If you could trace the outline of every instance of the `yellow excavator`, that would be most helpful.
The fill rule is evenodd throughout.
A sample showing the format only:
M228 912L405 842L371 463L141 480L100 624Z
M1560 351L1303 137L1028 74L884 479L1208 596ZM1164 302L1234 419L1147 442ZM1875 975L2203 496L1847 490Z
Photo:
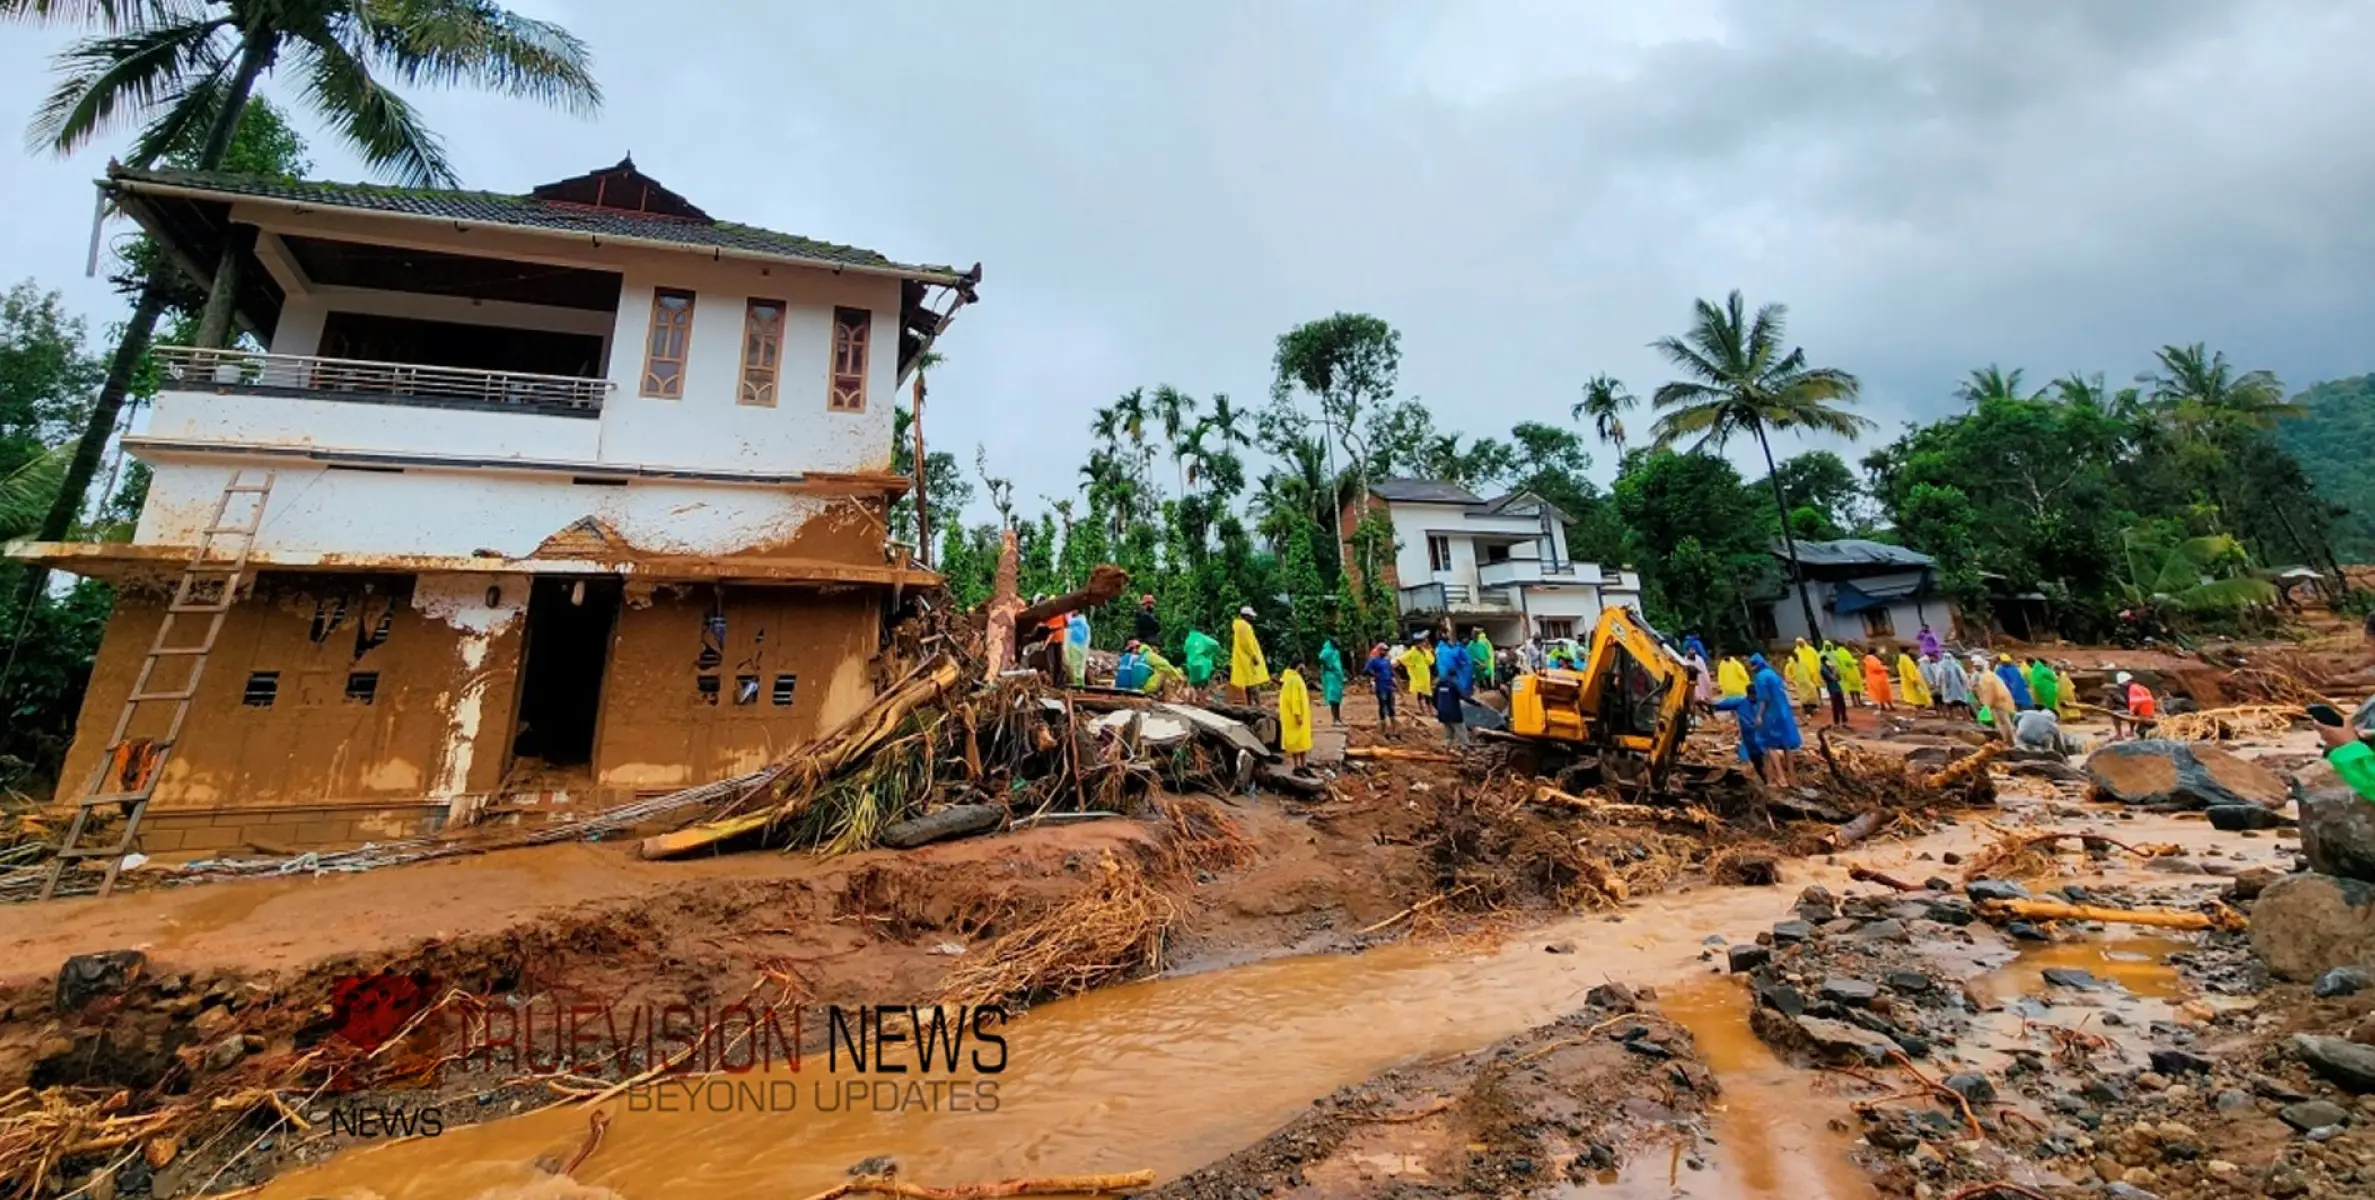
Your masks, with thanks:
M1566 787L1606 781L1644 792L1656 792L1678 782L1678 752L1689 730L1690 671L1678 654L1629 607L1604 608L1590 638L1584 662L1578 669L1552 669L1517 677L1511 688L1507 735L1536 752L1538 772L1559 775Z

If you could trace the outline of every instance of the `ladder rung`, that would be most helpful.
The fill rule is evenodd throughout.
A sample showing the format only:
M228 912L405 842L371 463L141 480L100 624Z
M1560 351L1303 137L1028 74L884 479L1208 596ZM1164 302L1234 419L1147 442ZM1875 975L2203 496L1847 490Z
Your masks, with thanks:
M129 793L111 793L84 797L78 803L85 808L92 808L112 804L146 804L153 796L153 787L139 792Z
M179 701L191 699L195 694L194 690L184 690L180 691L135 693L127 697L127 703L142 703L168 701Z
M62 848L57 852L56 857L63 859L106 858L123 858L129 849L120 843L104 847L88 847Z
M202 646L189 646L185 647L156 647L149 652L152 657L202 655L209 653L208 647Z
M202 532L207 535L240 534L253 534L260 528L260 524L247 524L245 525L223 525L206 527Z
M167 612L182 614L206 614L226 612L233 606L228 603L217 605L187 604L169 606Z
M234 483L226 486L224 490L225 494L261 494L270 490L271 484L258 484L252 485Z

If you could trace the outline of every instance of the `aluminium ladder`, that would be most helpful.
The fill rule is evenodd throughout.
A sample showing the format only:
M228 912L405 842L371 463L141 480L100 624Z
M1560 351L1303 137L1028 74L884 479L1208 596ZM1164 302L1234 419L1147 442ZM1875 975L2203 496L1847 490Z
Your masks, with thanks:
M50 900L70 862L97 857L108 861L98 895L105 899L115 886L125 856L133 850L146 809L163 775L164 766L183 729L207 661L242 585L276 472L263 469L260 483L247 482L247 468L235 468L196 544L129 692L39 895ZM93 810L110 803L121 806L125 827L113 843L94 846L79 845ZM143 706L172 706L162 736L127 740ZM184 617L204 617L203 636L196 644L174 644L173 636ZM178 684L160 685L156 675L161 662L168 659L187 660L187 672ZM235 498L251 497L240 520L233 510Z

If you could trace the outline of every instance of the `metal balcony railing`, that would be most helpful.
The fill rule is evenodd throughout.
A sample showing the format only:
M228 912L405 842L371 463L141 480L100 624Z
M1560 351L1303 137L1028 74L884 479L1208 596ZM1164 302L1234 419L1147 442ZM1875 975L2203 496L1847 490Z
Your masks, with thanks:
M517 411L569 416L596 417L615 386L610 380L526 373L182 347L160 347L154 352L167 390L208 391Z

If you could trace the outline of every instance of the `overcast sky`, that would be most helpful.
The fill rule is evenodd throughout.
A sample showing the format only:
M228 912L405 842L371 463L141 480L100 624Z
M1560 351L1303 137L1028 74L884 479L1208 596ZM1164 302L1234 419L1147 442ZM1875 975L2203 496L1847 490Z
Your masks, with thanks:
M1494 434L1523 419L1564 420L1583 378L1605 370L1645 395L1667 376L1646 343L1684 325L1692 299L1733 289L1791 306L1791 340L1865 380L1865 412L1888 426L1949 411L1954 380L1986 362L2026 367L2035 382L2078 368L2127 381L2163 342L2203 340L2294 385L2375 369L2375 5L2363 0L1634 0L1197 0L1185 4L916 1L895 4L521 0L521 10L560 20L591 42L609 103L590 122L470 94L419 96L470 186L512 192L634 155L640 167L720 217L866 246L902 260L984 265L983 301L952 328L929 419L932 442L970 462L977 441L1025 499L1074 487L1091 409L1140 384L1261 401L1277 333L1337 309L1374 312L1403 332L1402 394L1424 397L1443 426ZM96 176L117 140L68 161L10 153L0 276L63 287L97 327L120 312L104 284L81 278ZM21 128L64 34L13 27L0 33L0 113ZM362 178L352 156L315 130L317 175Z

